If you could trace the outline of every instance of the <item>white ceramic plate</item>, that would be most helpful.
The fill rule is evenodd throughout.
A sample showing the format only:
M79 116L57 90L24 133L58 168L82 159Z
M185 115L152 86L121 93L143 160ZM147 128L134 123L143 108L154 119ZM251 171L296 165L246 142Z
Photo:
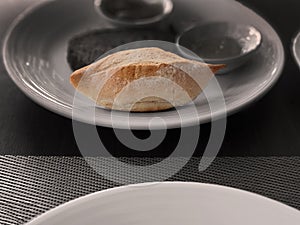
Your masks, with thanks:
M298 225L300 220L300 212L292 208L277 202L258 195L236 189L207 184L193 183L167 182L163 183L152 183L120 187L96 193L77 199L51 210L29 223L28 225L56 225L60 224L69 225L97 224L114 225L212 225L281 225L285 224L292 225Z
M22 91L36 102L48 109L72 119L72 109L74 94L74 89L69 83L70 68L66 60L67 42L75 35L91 29L97 29L110 26L95 12L92 1L78 0L61 0L57 1L47 1L24 12L12 25L6 37L3 50L4 62L10 76ZM236 112L264 95L275 83L279 77L284 63L284 50L279 37L270 25L263 19L251 10L233 0L174 0L175 10L171 18L181 30L191 21L205 22L232 21L253 25L262 32L263 43L256 56L243 67L229 74L217 77L224 94L228 115ZM154 117L161 117L165 123L155 119L151 124L151 129L160 129L164 127L173 128L183 126L189 126L210 121L212 117L225 116L223 109L212 112L202 95L195 101L197 108L197 116L190 116L192 109L188 106L180 108L178 112L187 117L181 124L179 115L175 110L153 113L131 114L129 124L132 129L148 129L149 121ZM74 119L85 122L110 127L124 128L128 126L125 123L127 114L118 113L113 122L110 111L96 108L95 118L86 117L75 114ZM219 96L215 96L216 102ZM87 98L82 98L83 102Z

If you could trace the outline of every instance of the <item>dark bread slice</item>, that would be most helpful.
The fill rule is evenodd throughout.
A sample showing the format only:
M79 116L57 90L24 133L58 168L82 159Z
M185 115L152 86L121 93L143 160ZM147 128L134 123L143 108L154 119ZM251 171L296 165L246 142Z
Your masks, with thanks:
M161 40L165 41L174 42L175 40L175 33L170 29L162 30L158 29L132 28L130 29L117 29L95 30L84 33L77 36L70 40L68 48L67 57L68 62L72 70L76 70L81 68L94 62L102 55L108 51L114 48L124 44L136 41L147 40Z

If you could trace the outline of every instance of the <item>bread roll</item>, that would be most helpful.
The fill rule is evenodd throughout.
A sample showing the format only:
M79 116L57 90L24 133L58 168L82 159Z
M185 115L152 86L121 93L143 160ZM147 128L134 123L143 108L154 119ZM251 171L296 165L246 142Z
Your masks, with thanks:
M88 66L82 68L76 71L71 75L70 80L71 84L81 93L95 101L97 105L105 108L123 111L140 112L146 112L166 110L173 107L182 106L192 101L200 94L214 74L225 65L209 65L196 61L188 60L177 55L158 48L141 48L139 49L127 50L118 52L110 55Z

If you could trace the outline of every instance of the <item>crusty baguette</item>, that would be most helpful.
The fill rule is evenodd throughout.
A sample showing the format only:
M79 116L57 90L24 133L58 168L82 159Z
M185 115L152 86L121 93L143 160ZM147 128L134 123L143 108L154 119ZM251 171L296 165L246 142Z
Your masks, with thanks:
M214 74L225 65L210 65L182 58L177 55L158 48L141 48L131 50L121 51L108 56L90 65L75 71L70 78L70 82L77 90L95 101L97 105L105 108L124 111L140 112L159 111L169 109L173 107L185 105L193 100L200 94Z

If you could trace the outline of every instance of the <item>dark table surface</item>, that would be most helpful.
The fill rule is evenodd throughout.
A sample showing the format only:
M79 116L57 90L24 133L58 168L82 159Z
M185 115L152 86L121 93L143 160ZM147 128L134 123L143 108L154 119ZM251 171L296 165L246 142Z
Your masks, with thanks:
M240 0L245 4L252 8L269 21L278 32L283 42L286 52L286 64L281 78L275 86L263 99L244 110L228 118L226 134L219 156L300 156L300 72L294 61L290 50L292 38L300 27L300 0ZM65 155L69 156L80 155L73 134L71 120L55 114L39 106L24 95L8 77L1 59L0 66L0 155ZM98 127L99 135L112 153L117 156L163 156L169 154L173 149L180 130L174 129L169 131L166 140L156 150L146 153L135 152L122 146L115 137L112 129ZM210 130L210 124L201 125L201 137L195 154L200 156L205 146ZM1 16L1 36L3 36L3 31L17 11L9 0L9 7L12 13L6 11L7 17ZM142 139L148 135L148 131L140 131L135 134ZM4 5L3 1L0 5L2 9Z

